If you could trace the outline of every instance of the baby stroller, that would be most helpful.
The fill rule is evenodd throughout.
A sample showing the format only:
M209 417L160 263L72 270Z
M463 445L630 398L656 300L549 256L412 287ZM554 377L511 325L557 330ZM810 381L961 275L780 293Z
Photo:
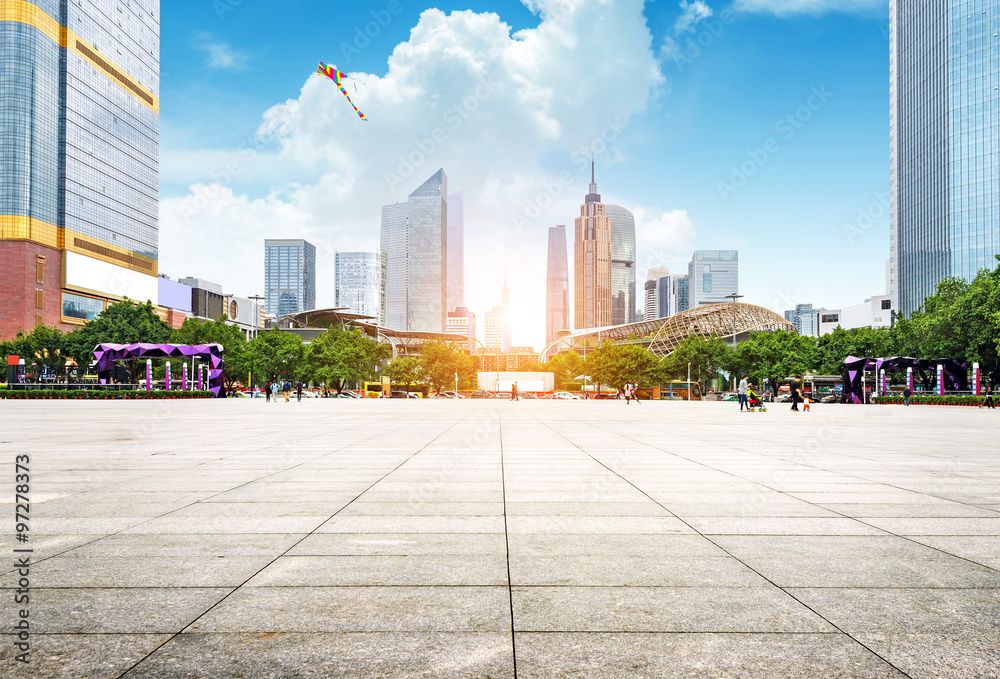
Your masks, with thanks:
M756 394L753 390L748 388L747 395L748 404L751 411L759 410L761 412L766 412L766 407L763 401L758 394Z

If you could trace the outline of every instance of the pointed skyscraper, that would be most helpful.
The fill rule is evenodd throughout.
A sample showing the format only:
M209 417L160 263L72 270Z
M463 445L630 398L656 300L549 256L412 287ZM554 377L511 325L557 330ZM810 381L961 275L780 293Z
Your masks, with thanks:
M611 316L611 225L597 189L592 159L592 180L579 216L575 221L574 260L574 301L575 313L574 323L576 330L610 325Z

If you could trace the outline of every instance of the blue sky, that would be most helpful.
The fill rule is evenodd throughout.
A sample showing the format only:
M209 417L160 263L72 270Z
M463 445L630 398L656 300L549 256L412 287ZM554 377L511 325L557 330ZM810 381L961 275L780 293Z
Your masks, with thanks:
M581 158L596 150L597 182L606 202L622 203L636 214L640 285L651 265L683 270L693 249L740 249L743 300L781 311L802 301L836 308L884 292L888 239L888 3L868 0L738 0L734 3L621 0L539 0L426 4L413 0L366 3L353 7L300 0L273 5L235 0L162 3L161 41L161 269L173 276L195 275L220 281L229 293L261 293L263 237L306 237L320 246L318 305L333 304L333 251L377 248L380 206L404 197L441 166L448 172L450 189L466 192L466 302L479 316L498 302L505 263L513 292L515 343L540 348L544 333L545 229L558 223L572 225L590 177ZM362 84L351 96L370 119L362 123L330 82L311 75L320 59L356 76Z

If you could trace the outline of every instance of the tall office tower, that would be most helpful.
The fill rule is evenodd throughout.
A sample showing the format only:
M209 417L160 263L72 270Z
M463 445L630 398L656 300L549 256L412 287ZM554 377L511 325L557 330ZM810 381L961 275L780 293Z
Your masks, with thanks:
M386 304L385 325L396 330L431 332L444 332L447 324L448 288L448 203L447 178L442 168L409 195L407 203L384 206L382 210L381 247L386 256Z
M447 201L448 205L447 218L447 269L448 273L447 310L452 311L464 305L464 190L448 194Z
M302 239L265 239L265 303L266 313L275 315L279 319L285 315L315 309L316 273L316 251L313 245Z
M726 296L738 292L738 250L697 250L688 266L689 308L710 304L727 302Z
M462 335L468 338L468 343L467 347L470 352L475 353L477 348L476 343L476 318L475 314L465 307L460 307L448 312L447 323L447 332L450 334Z
M574 324L576 329L609 326L612 313L611 282L611 265L612 253L610 220L601 201L594 178L594 167L592 162L592 181L575 223L574 264Z
M504 353L510 352L512 333L508 313L504 308L498 306L485 314L484 325L484 346L488 349L497 349Z
M17 2L6 0L0 4L0 283L0 336L7 337L41 324L70 329L94 318L109 302L124 298L158 302L158 180L159 0L134 0L129 3L95 0Z
M679 275L674 276L673 291L673 313L678 313L688 310L690 307L689 280L687 275Z
M558 338L558 331L571 329L569 314L569 281L567 251L566 229L564 225L548 228L547 272L546 289L546 345Z
M606 204L604 213L609 217L611 240L611 293L612 303L611 325L619 325L634 322L637 305L636 276L636 244L634 215L627 209L619 205Z
M382 253L385 279L385 295L380 318L380 325L397 330L405 330L407 326L407 258L408 216L409 208L408 203L396 203L382 207L381 222L380 248Z
M1000 4L997 0L982 0L978 2L890 0L890 240L892 281L889 292L893 308L907 316L919 309L941 280L950 277L971 279L980 268L994 269L997 263L993 256L1000 253L1000 169L996 160L1000 152L1000 98L997 75L1000 70L1000 46L997 39Z
M818 313L826 309L815 309L812 304L797 304L795 309L785 311L785 316L786 320L793 324L800 335L805 336L819 336L819 330Z
M349 308L352 312L380 319L385 291L381 252L335 252L335 306Z
M652 320L669 317L673 314L674 280L669 268L651 268L647 274L647 279L644 285L645 293L645 299L643 320Z

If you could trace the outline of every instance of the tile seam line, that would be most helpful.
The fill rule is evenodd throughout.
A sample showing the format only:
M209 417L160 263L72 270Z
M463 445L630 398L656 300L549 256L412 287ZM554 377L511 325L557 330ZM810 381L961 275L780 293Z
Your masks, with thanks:
M702 533L682 518L677 516L671 512L674 517L703 538L727 554L736 561L807 610L811 612L847 638L898 672L901 676L911 679L913 678L887 659L828 619L813 608L795 596L784 588L779 586L771 580L706 535ZM666 511L670 510L616 471L612 469L585 450L581 448L564 435L553 429L554 431L584 454ZM642 443L624 435L616 434L614 435L638 443ZM533 415L539 424L545 426L537 417Z
M746 478L733 472L717 469L707 464L699 462L678 453L673 453L666 451L661 451L693 463L701 465L714 471L726 474L742 481L746 481L778 493L785 496L838 515L837 517L824 517L828 518L843 518L879 531L885 535L853 535L847 534L829 535L761 534L755 534L751 536L792 537L895 537L909 543L921 546L951 557L994 571L1000 572L1000 568L985 565L972 559L948 552L943 549L922 543L906 535L901 535L875 525L863 519L882 518L888 517L853 517L835 509L830 509L814 502L796 497L792 492L781 490L772 486L767 483ZM977 505L963 502L959 502L935 495L931 493L919 493L929 497L933 497L967 507L981 508ZM750 451L738 447L734 449L750 454L768 459L786 461L772 455ZM635 443L658 450L655 446L637 440L626 434L618 434L614 432L608 432ZM828 470L816 465L803 462L796 462L795 464L826 473L841 473ZM880 485L912 493L917 492L902 487L887 483L880 483ZM722 536L733 535L731 534L707 533L698 533L704 537L711 535ZM608 430L602 424L591 424L595 427L607 432ZM671 512L671 514L693 528L689 523ZM630 482L625 481L644 494L646 493ZM966 536L962 537L992 537L990 536L976 535ZM653 500L667 511L671 511L667 507ZM800 518L798 517L764 517L768 518ZM963 517L967 518L996 518L994 517ZM804 518L825 518L823 517L800 517ZM852 478L860 478L849 475L843 474ZM698 518L713 518L711 517L694 517ZM589 455L588 451L580 450ZM897 517L901 518L915 518L913 517ZM748 534L738 534L744 536ZM575 420L582 424L583 422ZM647 497L653 498L647 494Z
M220 605L260 573L306 539L315 534L320 528L376 485L447 433L470 417L472 412L441 430L432 440L425 443L416 451L407 457L360 493L352 500L343 506L280 554L276 556L212 605L203 611L178 631L144 655L127 669L117 675L117 679L127 676L161 649L183 633L200 619ZM342 452L342 448L319 457L324 457ZM406 425L401 425L392 431L397 431ZM382 435L388 432L381 432L370 438ZM305 463L303 462L289 468L294 468Z
M498 435L500 454L501 487L503 506L505 549L505 557L507 573L508 602L510 613L510 630L513 679L517 679L516 629L514 620L513 587L511 577L509 535L507 523L506 477L504 457L502 411L499 403L497 403Z
M128 535L133 534L125 532L135 528L164 517L187 508L223 495L227 493L253 484L262 479L265 479L277 474L293 469L318 459L334 455L348 449L350 444L338 448L315 458L311 458L298 463L286 469L280 470L243 483L229 489L211 494L206 497L189 503L160 515L149 517L135 524L114 532L102 535L98 535L95 539L76 545L58 553L49 555L40 559L35 563L42 563L56 557L62 556L77 549L95 544L106 538L123 534ZM366 442L385 434L397 431L402 427L398 427L390 432L380 432L365 439L361 442ZM155 477L155 473L145 474L135 479L131 479L132 481ZM226 456L218 459L228 459L244 453L234 453L234 455ZM191 468L196 468L209 462L195 464ZM178 533L168 533L165 535L175 535ZM264 449L269 449L277 446L269 446ZM259 533L256 535L267 535L267 533ZM181 533L180 534L189 535L192 533ZM228 504L226 503L210 503L213 504ZM348 505L345 505L339 509L342 509ZM63 518L61 517L49 517L52 518ZM324 521L320 526L327 521ZM137 535L143 535L142 533ZM183 468L188 469L189 467Z

